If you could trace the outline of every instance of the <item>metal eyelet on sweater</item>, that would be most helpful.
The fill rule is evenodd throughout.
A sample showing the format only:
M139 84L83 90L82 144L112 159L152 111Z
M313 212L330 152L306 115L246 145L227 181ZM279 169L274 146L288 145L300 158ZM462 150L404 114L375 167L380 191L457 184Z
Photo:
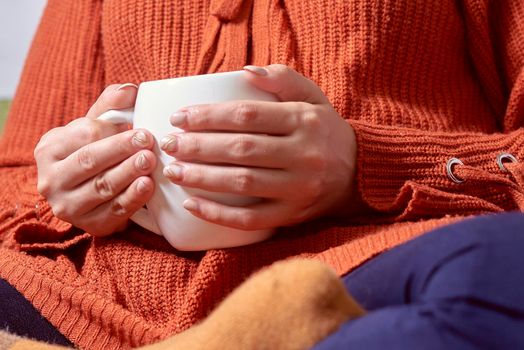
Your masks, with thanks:
M460 159L456 158L453 158L449 159L446 165L446 170L448 178L452 180L454 182L458 184L464 182L464 180L460 179L453 174L453 167L456 165L464 165L462 161Z
M509 153L502 153L497 156L496 161L501 171L505 172L509 172L508 171L504 165L504 160L508 160L512 162L513 163L517 163L518 161L516 157Z

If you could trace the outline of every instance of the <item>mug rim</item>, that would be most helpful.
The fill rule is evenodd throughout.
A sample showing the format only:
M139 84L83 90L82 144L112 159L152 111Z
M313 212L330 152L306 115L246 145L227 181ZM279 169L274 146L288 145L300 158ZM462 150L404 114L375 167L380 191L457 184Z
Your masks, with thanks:
M139 88L143 86L146 87L149 85L153 85L172 81L180 81L196 79L201 79L205 77L209 78L210 77L221 77L229 75L234 76L243 74L247 73L243 70L237 70L235 71L221 72L201 74L192 75L188 76L184 76L169 78L153 80L144 81L139 83Z

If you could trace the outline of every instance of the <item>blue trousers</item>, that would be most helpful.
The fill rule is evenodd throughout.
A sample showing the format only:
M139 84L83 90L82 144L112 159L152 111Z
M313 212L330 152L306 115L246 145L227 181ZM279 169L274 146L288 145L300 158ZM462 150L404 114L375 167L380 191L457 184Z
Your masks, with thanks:
M67 346L74 346L56 328L39 313L28 300L13 287L4 280L0 278L0 329L4 330L10 333L37 340L44 341L51 344L57 344Z
M339 349L385 349L389 350L434 349L524 349L524 214L516 213L483 216L438 229L406 243L376 257L343 278L348 290L369 313L363 317L347 322L336 332L315 346L314 350Z

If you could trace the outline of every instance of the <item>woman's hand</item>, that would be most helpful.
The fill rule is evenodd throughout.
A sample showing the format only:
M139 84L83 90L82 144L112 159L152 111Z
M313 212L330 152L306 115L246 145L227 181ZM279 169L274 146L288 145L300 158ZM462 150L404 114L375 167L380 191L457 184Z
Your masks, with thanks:
M34 152L38 170L38 190L48 201L55 216L95 235L106 235L124 227L128 219L134 212L145 204L153 194L154 184L149 176L156 164L156 158L151 149L153 145L153 136L145 130L127 130L127 126L115 126L108 122L95 119L109 109L120 109L132 107L136 98L137 87L129 83L120 86L114 85L107 87L84 118L77 119L65 126L52 129L42 137Z
M171 117L171 123L186 132L172 134L161 141L163 150L178 159L164 169L164 173L173 183L215 192L224 192L263 198L263 201L246 207L232 207L202 198L192 197L184 202L184 207L198 217L221 225L248 230L271 228L299 223L319 216L336 214L349 206L353 192L353 181L355 169L356 143L353 129L335 110L316 84L288 67L280 65L272 65L265 68L257 67L246 67L246 75L252 84L277 96L283 102L238 101L209 105L192 106L180 110Z

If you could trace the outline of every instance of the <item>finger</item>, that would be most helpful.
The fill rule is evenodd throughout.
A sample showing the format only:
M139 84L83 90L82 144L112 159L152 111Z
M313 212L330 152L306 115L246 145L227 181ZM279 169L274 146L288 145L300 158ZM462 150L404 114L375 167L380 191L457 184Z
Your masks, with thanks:
M238 131L278 135L286 135L292 133L298 126L298 116L304 111L292 104L276 102L256 101L249 101L233 101L215 104L191 106L176 112L170 119L172 124L185 130L196 131L206 130L229 131Z
M56 180L65 188L71 188L77 185L122 161L138 151L145 149L151 149L153 145L153 138L151 134L145 130L139 129L127 131L95 142L84 146L70 155L65 159L57 163L57 172L61 176Z
M152 197L154 190L154 184L152 179L148 177L142 176L134 181L128 188L110 201L103 204L87 214L79 218L76 224L79 227L89 227L89 233L98 236L104 236L113 233L124 225L126 221Z
M95 121L102 113L110 109L115 109L128 108L134 105L136 99L137 89L136 85L130 83L121 85L111 85L107 87L90 109L86 115L86 118L79 118L74 120L64 127L52 129L41 138L35 149L35 158L41 158L45 160L59 160L63 159L81 147L90 143L126 130L127 126L117 125L104 121Z
M264 67L252 66L245 66L243 70L247 71L246 77L250 83L263 90L274 94L282 101L298 101L307 102L313 104L324 104L329 102L326 96L314 82L285 65L275 64Z
M124 109L133 107L137 96L138 86L131 83L124 84L114 84L106 87L97 100L91 107L85 116L90 119L95 119L108 110L117 109Z
M194 161L209 163L221 163L250 166L268 168L282 169L288 167L291 159L295 156L288 137L278 137L265 135L245 134L211 133L178 133L169 135L161 140L161 147L165 152L179 160Z
M289 209L283 202L273 201L268 201L259 203L244 207L234 207L221 204L213 201L198 197L191 197L183 202L184 208L189 211L195 216L212 223L243 230L252 230L269 229L290 224L288 221L290 216Z
M134 105L137 93L137 86L130 83L120 85L116 84L108 86L102 93L97 100L91 107L84 118L80 118L73 121L66 126L62 133L55 132L55 135L61 137L60 142L54 144L57 146L50 146L55 149L55 159L63 159L70 154L85 145L120 132L127 130L127 126L123 125L115 125L106 121L95 121L101 114L111 109L119 109L128 108Z
M57 128L50 131L36 147L35 153L41 149L46 149L40 154L45 154L47 158L52 159L56 161L65 159L72 153L86 145L105 138L119 133L126 130L121 126L115 125L105 121L92 120L85 118L80 118L74 120L64 127Z
M76 216L85 214L102 204L111 200L118 195L134 182L137 178L151 174L156 165L156 157L153 152L146 150L135 154L116 166L79 185L77 188L70 192L71 201L69 201L71 209Z
M223 192L249 196L269 198L286 198L291 199L296 198L301 195L300 187L303 180L292 177L290 173L282 170L234 167L189 163L174 162L164 168L164 175L172 182L184 186L197 188L213 192Z

